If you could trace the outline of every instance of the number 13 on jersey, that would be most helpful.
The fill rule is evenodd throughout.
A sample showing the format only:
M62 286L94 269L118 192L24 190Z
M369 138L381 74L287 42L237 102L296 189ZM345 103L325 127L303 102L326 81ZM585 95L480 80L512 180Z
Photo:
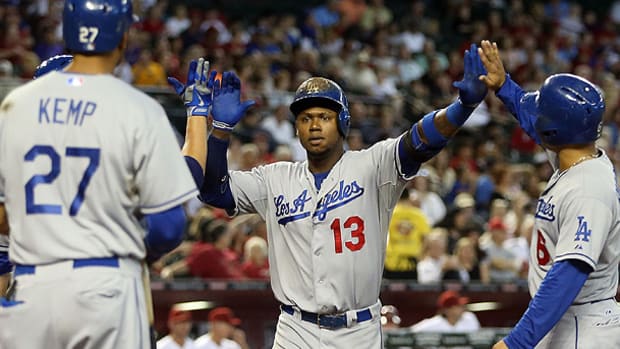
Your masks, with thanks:
M344 242L344 246L351 251L358 251L365 245L364 222L362 218L358 216L350 216L342 223L340 218L335 218L332 222L330 226L334 235L335 245L335 253L339 254L343 252L343 240L342 235L343 229L347 229L344 231L350 231L351 239Z
M44 204L35 202L35 187L38 185L53 184L61 172L61 157L55 149L49 145L35 145L24 155L24 162L32 162L39 157L48 157L51 162L51 168L49 172L45 174L35 174L25 183L25 192L26 214L54 214L58 215L62 214L62 206L57 204L48 203ZM100 155L100 149L94 148L67 147L63 155L68 158L76 158L83 157L89 160L88 164L78 185L76 197L72 200L69 210L69 214L74 217L78 212L84 200L84 195L92 177L96 171L99 165Z

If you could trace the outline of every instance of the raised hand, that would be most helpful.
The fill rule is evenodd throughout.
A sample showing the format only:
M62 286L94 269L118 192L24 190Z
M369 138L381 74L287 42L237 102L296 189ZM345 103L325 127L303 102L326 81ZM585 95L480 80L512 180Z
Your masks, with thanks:
M479 56L487 72L486 75L482 75L478 78L487 85L486 86L490 89L496 91L502 86L505 81L506 72L500 57L496 42L491 43L487 40L482 40L481 46L478 50Z
M478 79L480 75L486 74L486 71L478 55L478 51L476 45L472 44L469 50L465 50L464 61L464 74L462 80L454 82L453 86L459 89L459 97L463 105L471 107L477 106L485 97L487 92L487 87L483 82Z
M224 72L221 81L216 80L213 86L213 106L212 110L213 122L213 128L225 131L231 131L248 109L255 104L255 101L249 100L242 102L240 100L241 85L240 80L234 72Z
M491 348L494 349L509 349L503 340L502 340L498 342Z
M208 117L212 103L212 91L215 78L217 71L212 71L209 75L209 62L200 57L198 60L192 60L189 66L187 78L187 86L171 76L167 78L169 84L174 88L176 93L182 98L187 111L187 116L199 116Z

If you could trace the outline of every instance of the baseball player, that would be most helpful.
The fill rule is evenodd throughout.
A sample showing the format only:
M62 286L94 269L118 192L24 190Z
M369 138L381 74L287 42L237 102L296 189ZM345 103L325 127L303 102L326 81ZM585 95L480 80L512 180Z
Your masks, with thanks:
M296 118L295 126L309 160L301 162L279 162L255 168L249 171L228 171L226 155L230 132L254 101L240 102L240 81L233 73L224 72L221 81L214 84L212 112L214 128L208 142L205 179L200 196L204 202L225 209L231 214L258 213L267 223L271 282L275 296L282 304L273 348L382 348L379 295L389 220L393 209L407 181L415 175L421 164L439 152L486 95L486 86L476 78L484 71L474 45L465 54L465 72L463 80L455 83L460 95L459 99L444 109L430 113L400 137L382 141L363 151L344 151L344 140L348 132L350 119L347 100L341 88L331 80L319 77L310 78L300 85L290 108Z
M169 330L169 334L157 341L156 349L195 349L194 340L189 337L192 326L192 317L190 312L188 311L177 309L173 307L169 310L167 325Z
M186 220L182 204L198 193L196 186L180 154L172 129L162 108L157 102L113 76L112 71L123 55L127 45L128 30L133 21L131 1L122 0L67 0L63 12L63 38L74 58L63 72L53 71L11 92L0 106L0 191L4 196L0 209L0 228L8 221L10 237L9 257L15 265L14 274L17 285L14 297L1 303L0 313L0 348L150 348L145 299L141 276L141 261L146 255L157 256L174 248L181 240ZM147 232L140 223L142 216L148 224Z
M7 290L11 280L12 263L8 260L8 248L9 240L8 236L0 235L0 297L4 296ZM35 79L51 71L61 70L71 62L73 57L70 55L57 55L46 60L37 67L34 74L33 79ZM3 194L0 193L0 202L4 202L3 198ZM0 221L9 222L5 219L0 219ZM5 227L8 233L8 225Z
M614 168L604 151L594 144L599 136L605 104L600 90L586 79L570 74L558 74L548 77L538 91L527 93L506 74L496 44L483 40L479 55L488 72L479 78L498 96L528 134L551 155L550 159L555 171L538 200L530 251L529 288L533 298L521 319L508 336L495 345L493 349L546 348L620 348L620 308L615 299L618 288L618 264L620 260L620 205Z

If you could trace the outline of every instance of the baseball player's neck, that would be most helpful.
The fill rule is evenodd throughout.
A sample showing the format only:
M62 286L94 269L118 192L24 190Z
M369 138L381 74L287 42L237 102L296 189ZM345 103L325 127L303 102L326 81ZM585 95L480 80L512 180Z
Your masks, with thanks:
M600 154L596 147L594 143L585 145L579 145L563 147L558 149L550 149L558 153L559 163L559 170L564 171L578 164L596 157Z
M120 49L115 50L106 54L96 55L87 55L75 54L73 61L67 68L66 72L82 74L111 74L120 60Z
M342 146L338 147L338 146L326 153L320 154L314 154L308 153L308 166L309 170L313 173L323 173L327 172L332 169L335 164L337 163L344 153L344 150Z

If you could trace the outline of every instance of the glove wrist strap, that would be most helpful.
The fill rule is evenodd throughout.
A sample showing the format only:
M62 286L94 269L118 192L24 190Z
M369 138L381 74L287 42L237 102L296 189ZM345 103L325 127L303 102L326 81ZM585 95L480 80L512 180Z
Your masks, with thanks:
M216 130L217 129L230 132L232 131L234 126L232 126L224 122L215 120L213 122L213 126Z

